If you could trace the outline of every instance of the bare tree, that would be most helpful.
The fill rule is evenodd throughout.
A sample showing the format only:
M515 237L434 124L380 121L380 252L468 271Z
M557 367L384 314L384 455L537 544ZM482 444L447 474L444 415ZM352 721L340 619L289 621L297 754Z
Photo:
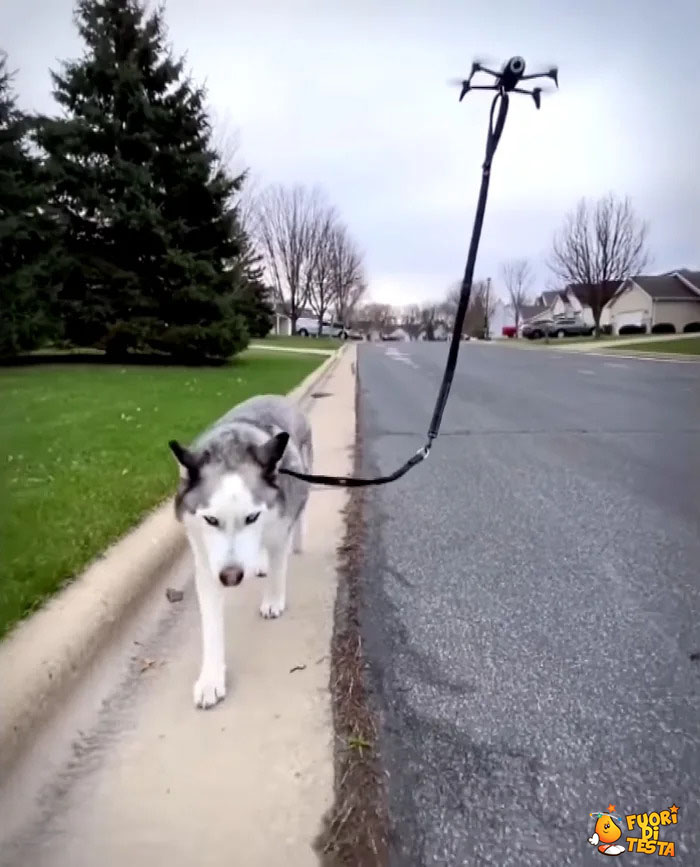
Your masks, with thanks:
M396 313L391 305L375 303L372 303L365 306L362 313L363 318L370 322L372 326L382 333L390 326L394 324L396 320Z
M291 321L292 331L296 331L296 322L300 311L308 300L316 264L316 244L327 210L318 191L299 186L288 188L281 186L267 187L256 199L252 225L253 233L260 251L267 276L275 292L276 300L280 303Z
M307 301L317 318L319 336L323 334L323 327L325 316L334 302L335 294L334 280L333 243L336 226L336 215L333 209L328 208L316 223L311 228L311 237L309 241L312 264L309 270L309 283L307 297Z
M231 120L230 115L219 113L211 107L208 111L212 133L211 138L211 146L216 156L216 164L230 175L235 177L246 172L246 167L240 153L240 131Z
M422 305L420 309L420 320L426 340L431 341L435 340L435 330L439 322L440 306L434 303L428 302Z
M421 307L417 304L411 304L403 307L400 311L399 317L402 325L418 325L421 321Z
M330 278L333 295L333 303L337 319L346 327L349 325L355 310L367 289L364 273L362 257L355 243L343 223L336 223L333 230L330 241L330 266L331 274Z
M493 293L491 278L487 278L487 281L481 281L474 286L478 296L480 298L484 316L484 337L488 339L490 336L490 328L493 317L495 313L497 299L494 292Z
M508 292L515 313L515 336L517 337L520 323L521 309L529 301L529 292L533 279L531 267L527 259L522 258L509 260L503 263L501 268L502 278Z
M491 279L474 281L472 288L470 299L465 318L464 331L471 336L482 338L489 336L489 326L495 311L496 300L491 285Z
M556 276L570 283L581 285L593 314L597 336L600 332L600 317L603 308L613 295L619 283L648 264L647 240L648 228L636 215L628 198L621 200L610 193L593 204L584 199L580 200L575 210L568 214L560 231L554 238L548 266Z
M441 314L449 328L453 328L455 321L461 295L461 281L458 281L449 288L443 300L440 305L440 310ZM466 333L464 322L462 332Z

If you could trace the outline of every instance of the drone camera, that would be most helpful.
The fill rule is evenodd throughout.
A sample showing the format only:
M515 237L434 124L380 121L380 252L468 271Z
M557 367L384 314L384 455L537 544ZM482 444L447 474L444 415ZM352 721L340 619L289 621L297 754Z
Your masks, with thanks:
M525 62L523 58L519 56L513 56L508 62L508 71L513 75L519 77L523 75L525 70Z

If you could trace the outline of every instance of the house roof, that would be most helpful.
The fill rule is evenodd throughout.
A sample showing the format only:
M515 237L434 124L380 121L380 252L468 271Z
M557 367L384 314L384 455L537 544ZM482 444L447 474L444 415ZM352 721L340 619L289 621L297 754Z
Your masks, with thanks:
M677 273L687 281L700 290L700 271L694 271L690 269L680 269Z
M563 293L557 290L549 290L542 292L540 296L544 304L549 307L553 305L558 298L564 301L567 300L563 297Z
M584 283L572 283L567 285L566 291L572 293L583 306L592 306L591 301L592 296L597 287ZM609 282L606 286L601 289L602 293L600 299L601 307L605 306L621 287L620 281L616 280Z
M543 305L529 305L521 305L519 309L521 320L526 321L534 317L547 311L547 307Z
M656 276L635 276L631 279L655 300L682 301L694 300L700 301L700 288L696 292L686 284L677 274L669 275L664 274ZM684 274L685 280L690 279Z

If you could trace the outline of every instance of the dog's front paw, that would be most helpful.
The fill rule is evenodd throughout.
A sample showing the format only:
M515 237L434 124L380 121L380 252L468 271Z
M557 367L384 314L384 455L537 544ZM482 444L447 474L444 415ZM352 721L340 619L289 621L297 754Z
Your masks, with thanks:
M264 598L260 608L260 613L263 618L268 619L274 619L281 616L285 609L285 598L276 598L270 599Z
M223 699L226 694L225 679L225 672L205 672L203 671L194 686L193 693L194 703L197 708L205 709L213 706Z

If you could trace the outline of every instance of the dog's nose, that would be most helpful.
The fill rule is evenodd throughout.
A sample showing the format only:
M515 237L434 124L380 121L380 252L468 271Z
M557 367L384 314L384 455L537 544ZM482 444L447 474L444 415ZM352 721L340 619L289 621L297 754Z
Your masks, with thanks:
M235 566L231 567L227 567L220 572L219 579L224 586L236 586L240 584L244 576L244 571L240 567Z

